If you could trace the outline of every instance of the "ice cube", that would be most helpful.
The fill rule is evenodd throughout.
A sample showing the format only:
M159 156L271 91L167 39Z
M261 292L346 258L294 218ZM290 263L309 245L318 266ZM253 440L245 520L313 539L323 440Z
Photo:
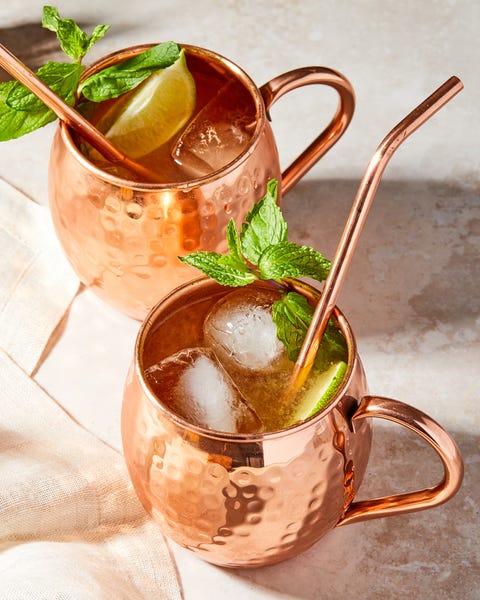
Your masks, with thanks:
M261 423L256 414L245 402L237 388L209 348L189 348L180 351L145 370L145 376L160 402L166 405L181 417L193 424L205 428L229 432L252 432L261 430Z
M288 358L284 347L277 336L276 327L272 319L271 305L278 297L276 291L249 287L245 287L230 293L217 302L206 317L204 324L204 336L206 345L213 350L249 405L253 408L267 430L272 430L281 426L284 421L283 412L288 408L283 401L284 392L294 364Z
M251 96L244 86L235 80L225 84L217 93L200 111L189 124L179 138L172 151L172 158L192 177L201 177L218 170L237 158L248 145L256 125L256 112L254 103Z
M271 306L278 297L275 291L257 288L241 288L230 293L217 302L206 317L204 324L204 334L207 345L212 348L227 369L229 365L255 371L276 370L284 368L286 356L284 346L277 336L276 326L272 319Z

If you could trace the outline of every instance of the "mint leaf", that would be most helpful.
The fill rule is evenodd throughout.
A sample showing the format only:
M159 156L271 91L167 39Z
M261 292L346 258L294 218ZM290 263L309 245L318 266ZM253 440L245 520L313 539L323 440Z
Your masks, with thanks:
M229 263L231 258L229 255L225 256L215 252L202 251L190 254L184 257L178 257L181 261L199 269L222 285L233 287L238 287L246 285L257 279L255 275L248 270L248 266L245 270Z
M277 328L277 335L285 346L288 357L292 362L296 361L312 318L314 310L305 297L295 292L290 292L283 295L279 300L275 301L272 307L272 316ZM329 320L315 359L315 368L324 371L333 363L342 360L346 362L348 352L345 339L333 320Z
M76 63L65 63L49 62L37 71L38 77L70 105L73 106L75 99L75 92L79 79L84 67ZM17 111L38 110L46 107L39 98L20 83L16 83L8 95L6 102L9 107Z
M254 265L258 265L260 257L267 247L287 240L288 228L279 207L276 202L278 185L277 180L270 180L267 186L267 191L265 196L258 202L254 206L250 212L245 216L246 223L243 224L240 236L241 248L244 256Z
M90 37L71 19L61 19L57 7L48 6L44 6L43 11L42 26L56 33L62 49L65 54L77 62L80 62L93 44L103 37L110 27L105 25L98 25Z
M294 363L298 355L304 338L313 314L313 311L305 297L295 292L290 292L282 296L279 300L274 302L272 306L272 316L277 328L277 336L284 345L289 359Z
M109 25L102 24L96 26L93 31L88 40L86 45L84 55L92 48L92 46L105 36L110 27Z
M325 279L330 268L330 262L321 253L310 247L306 246L300 246L292 242L285 241L267 247L260 257L258 264L261 274L264 279L274 279L276 280L287 277L310 277L320 281Z
M19 111L12 109L7 103L7 98L14 87L21 84L13 81L0 83L0 141L4 141L17 138L49 123L56 119L56 115L49 109L45 105L37 110Z
M82 93L84 97L92 101L97 102L117 97L122 94L135 88L154 72L171 66L180 56L181 49L173 42L166 42L153 47L142 53L116 65L112 66L92 75L80 84L78 91Z
M237 230L236 229L234 220L230 219L226 229L227 237L227 241L230 253L230 254L223 258L229 258L228 264L229 264L243 270L247 270L248 266L241 252L240 242Z

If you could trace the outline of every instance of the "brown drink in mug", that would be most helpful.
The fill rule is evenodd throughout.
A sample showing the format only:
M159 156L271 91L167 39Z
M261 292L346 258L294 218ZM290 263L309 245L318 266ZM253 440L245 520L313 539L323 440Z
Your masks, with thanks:
M333 70L321 67L305 67L280 75L259 88L243 70L226 58L206 49L184 45L186 63L195 81L197 92L197 103L192 118L175 138L145 156L131 157L160 173L161 182L155 183L136 181L128 172L111 169L95 155L82 152L80 139L64 124L58 126L51 153L49 173L50 206L56 231L65 252L82 282L115 307L136 318L142 319L158 299L182 283L197 276L192 268L179 262L176 256L199 250L224 251L225 226L231 217L240 223L271 178L281 179L281 192L287 192L303 175L341 136L350 122L354 109L354 94L348 79ZM282 175L276 145L267 113L277 99L292 89L309 84L323 84L334 88L340 97L337 112L324 130ZM136 55L150 46L141 46L117 52L99 61L86 70L83 77ZM90 118L107 131L111 124L105 121L106 105ZM112 141L119 144L121 136L112 136ZM133 147L127 142L126 153Z

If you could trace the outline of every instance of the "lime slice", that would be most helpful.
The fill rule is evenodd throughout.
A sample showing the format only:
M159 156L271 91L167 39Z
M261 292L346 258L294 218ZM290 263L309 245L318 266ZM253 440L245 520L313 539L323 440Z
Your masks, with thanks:
M190 119L195 108L196 96L195 82L187 66L184 51L182 51L178 60L168 68L157 71L151 75L126 98L117 115L118 107L112 106L113 113L107 112L97 126L114 145L130 157L135 159L150 153L173 137ZM115 119L112 124L112 115Z
M343 360L335 363L328 369L317 375L313 374L311 383L302 396L292 416L289 425L306 419L318 412L329 403L342 383L344 377L347 369L347 365Z

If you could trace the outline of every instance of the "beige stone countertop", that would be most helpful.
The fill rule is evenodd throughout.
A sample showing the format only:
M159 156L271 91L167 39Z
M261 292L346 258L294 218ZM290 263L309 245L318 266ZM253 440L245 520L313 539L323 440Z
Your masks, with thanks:
M237 572L212 566L171 543L186 598L316 599L357 598L409 598L473 600L480 597L479 524L480 480L480 202L479 136L480 54L478 40L480 5L476 0L396 1L306 1L236 2L232 0L111 2L86 0L75 3L57 2L61 15L72 17L88 29L101 22L113 25L106 38L93 50L91 59L125 46L169 39L211 48L239 63L259 85L288 69L309 65L329 66L347 75L357 94L356 114L345 136L282 201L292 238L332 256L363 173L374 150L389 130L451 75L460 76L466 88L399 148L385 172L339 301L355 331L371 392L405 401L425 411L446 428L457 441L465 462L465 479L459 492L450 502L432 510L351 525L334 530L304 554L277 566ZM123 385L139 323L112 310L87 290L76 298L61 336L35 377L42 386L88 429L116 448L121 447L119 423ZM425 444L402 428L375 423L374 448L360 497L393 493L436 483L441 473L439 461ZM286 165L328 120L337 100L330 91L312 87L285 96L271 112L282 163ZM48 204L47 157L55 125L50 125L26 137L0 145L0 177L43 205ZM31 65L52 54L52 34L39 30L42 2L20 0L0 5L0 40Z

